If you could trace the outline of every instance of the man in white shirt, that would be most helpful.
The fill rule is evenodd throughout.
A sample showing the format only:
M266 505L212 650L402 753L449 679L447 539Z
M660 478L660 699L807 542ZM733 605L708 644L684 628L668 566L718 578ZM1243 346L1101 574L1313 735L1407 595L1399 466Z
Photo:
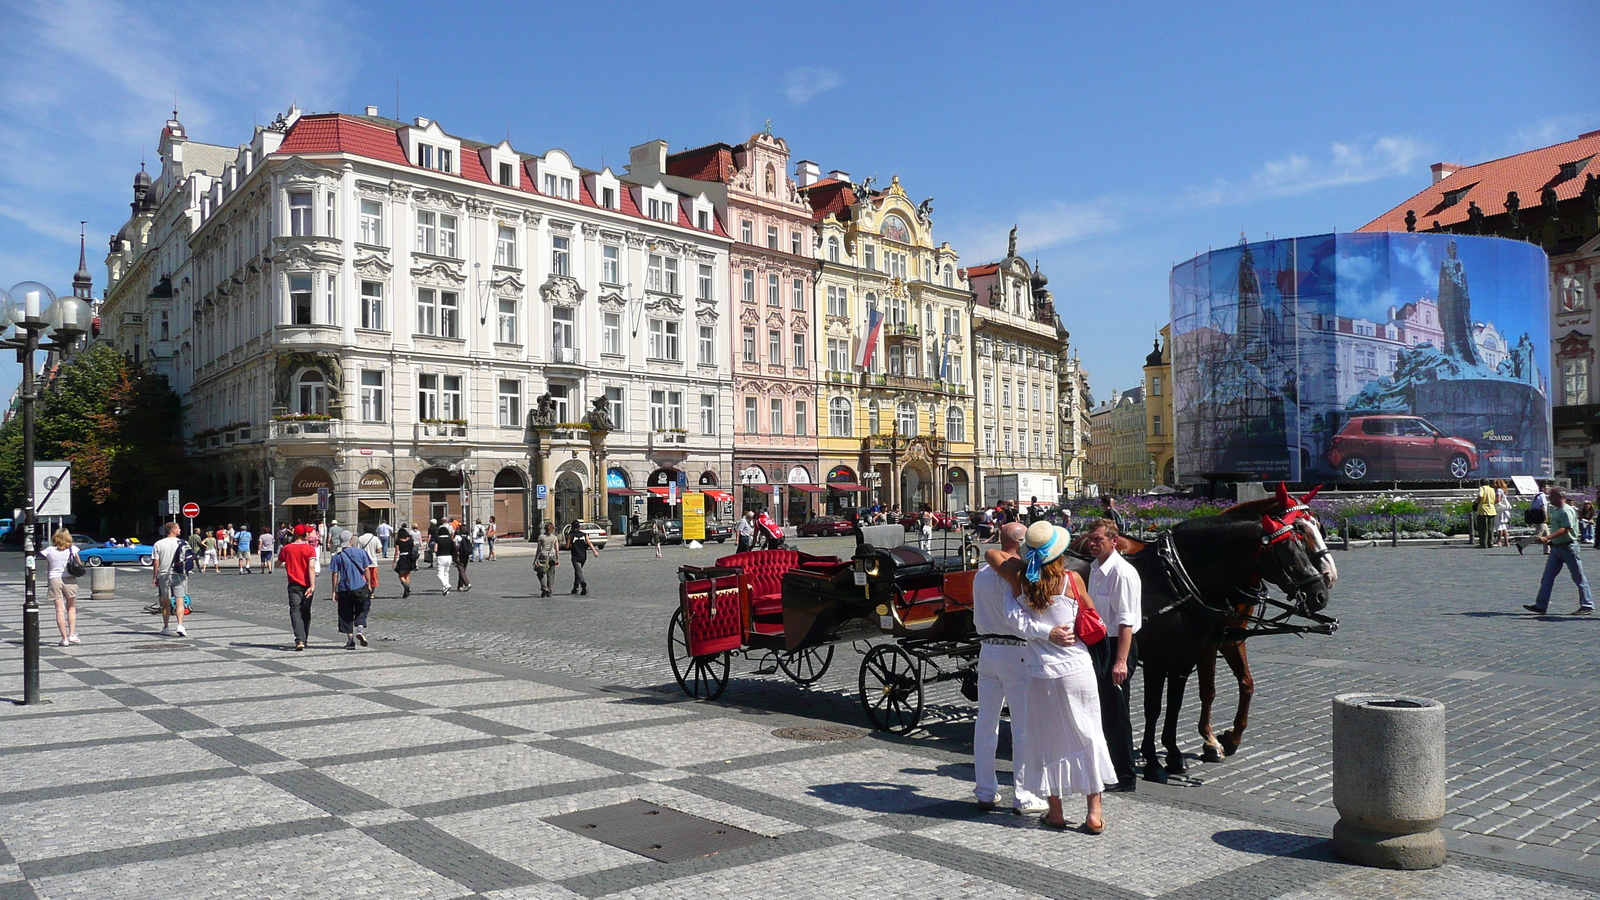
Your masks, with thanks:
M974 629L984 637L978 665L978 712L974 732L975 795L978 809L986 812L995 809L998 787L995 762L1001 713L1009 698L1021 701L1029 677L1026 649L1022 640L1012 636L1005 619L1005 606L1010 590L1003 578L986 564L974 575L973 590ZM1022 751L1026 738L1026 723L1020 702L1013 702L1011 708L1012 760L1027 758ZM1043 812L1048 804L1023 790L1021 772L1014 771L1014 810L1020 813ZM1009 523L999 529L1001 552L1017 557L1027 528L1019 523Z
M1134 637L1142 623L1141 595L1142 587L1139 573L1116 551L1117 527L1111 519L1099 519L1090 524L1084 540L1084 549L1096 559L1087 582L1089 594L1107 629L1107 638L1089 648L1095 660L1104 733L1119 781L1110 791L1133 792L1137 784L1130 710L1132 675L1137 665L1137 647Z
M381 543L382 557L387 558L389 548L394 531L391 525L386 521L379 523L376 529L376 534Z
M153 582L157 588L163 623L162 635L187 636L184 625L187 570L183 567L179 558L186 548L183 540L178 536L181 529L177 523L169 522L163 528L164 537L154 543L153 550ZM178 625L175 630L170 627L171 620L175 613Z

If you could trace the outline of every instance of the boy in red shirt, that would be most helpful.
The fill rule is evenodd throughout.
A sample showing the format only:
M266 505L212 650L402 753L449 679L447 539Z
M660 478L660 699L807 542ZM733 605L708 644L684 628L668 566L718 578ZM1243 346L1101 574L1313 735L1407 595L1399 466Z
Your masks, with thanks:
M287 574L289 610L296 651L305 650L309 635L314 588L316 561L316 550L306 542L307 526L299 525L294 528L293 541L280 551L280 558Z

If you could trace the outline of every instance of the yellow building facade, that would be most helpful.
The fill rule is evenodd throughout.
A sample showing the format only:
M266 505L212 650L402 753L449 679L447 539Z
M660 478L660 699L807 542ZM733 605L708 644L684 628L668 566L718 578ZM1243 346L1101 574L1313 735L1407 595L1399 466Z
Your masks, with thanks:
M1174 419L1171 382L1170 325L1161 327L1160 336L1144 365L1145 411L1146 419L1145 442L1146 453L1153 462L1153 470L1158 483L1175 487L1174 442Z

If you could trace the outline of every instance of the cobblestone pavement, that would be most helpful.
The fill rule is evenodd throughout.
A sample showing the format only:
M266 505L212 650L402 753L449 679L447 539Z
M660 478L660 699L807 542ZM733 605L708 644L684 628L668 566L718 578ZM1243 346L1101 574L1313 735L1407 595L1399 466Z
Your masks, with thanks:
M281 580L228 575L199 578L189 640L156 637L159 620L139 612L151 595L147 574L123 568L117 601L85 602L81 647L44 649L44 707L0 707L0 898L85 896L160 897L348 896L491 897L859 896L861 889L906 896L1403 897L1600 896L1600 837L1595 826L1597 658L1592 619L1520 615L1543 559L1449 547L1364 550L1338 556L1344 576L1331 608L1344 622L1333 638L1264 638L1253 649L1258 693L1244 749L1222 764L1192 764L1188 780L1107 797L1109 832L1100 838L1040 831L1027 819L970 812L970 708L945 685L933 690L928 727L904 739L876 735L825 744L778 739L773 729L820 720L864 726L855 697L858 654L841 647L828 677L806 690L737 659L727 695L712 705L685 700L672 683L664 646L676 564L720 556L716 549L671 549L660 563L645 549L610 549L589 567L593 595L537 600L525 557L472 567L476 590L443 598L431 571L414 579L436 591L400 601L388 572L373 617L374 649L347 653L330 644L332 603L317 602L321 641L308 653L286 652ZM1337 863L1321 839L1334 817L1328 793L1328 698L1345 690L1396 690L1436 697L1450 706L1451 865L1428 873L1378 872ZM646 799L767 836L765 842L682 863L658 863L547 825L543 817L631 800ZM20 691L16 590L0 588L1 695ZM833 553L845 545L815 540L806 549Z

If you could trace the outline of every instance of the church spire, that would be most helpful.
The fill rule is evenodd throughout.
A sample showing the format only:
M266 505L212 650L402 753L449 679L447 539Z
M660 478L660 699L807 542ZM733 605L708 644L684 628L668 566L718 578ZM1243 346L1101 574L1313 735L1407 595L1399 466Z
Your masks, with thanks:
M78 269L73 278L73 293L74 297L87 301L92 298L92 289L93 283L92 276L87 267L86 258L86 221L80 221L80 259Z

